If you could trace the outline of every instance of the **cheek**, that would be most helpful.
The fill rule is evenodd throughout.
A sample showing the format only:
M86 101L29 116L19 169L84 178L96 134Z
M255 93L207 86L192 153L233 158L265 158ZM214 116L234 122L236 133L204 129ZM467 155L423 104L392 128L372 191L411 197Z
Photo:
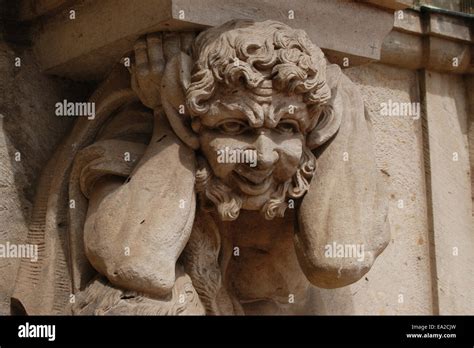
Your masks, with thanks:
M279 158L277 172L276 174L282 179L286 180L294 175L298 169L303 152L304 140L302 136L296 136L289 139L285 139L280 142L278 148Z
M223 158L219 156L219 150L224 150L226 147L232 149L245 148L248 146L246 142L241 139L237 139L227 135L224 136L220 133L209 130L205 130L200 135L201 152L204 154L215 175L222 179L226 178L232 171L236 165L235 163L223 163L219 159Z

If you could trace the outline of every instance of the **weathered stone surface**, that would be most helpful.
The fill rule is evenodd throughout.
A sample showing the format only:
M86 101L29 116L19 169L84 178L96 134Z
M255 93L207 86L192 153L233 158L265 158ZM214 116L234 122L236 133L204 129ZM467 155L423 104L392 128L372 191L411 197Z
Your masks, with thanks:
M89 101L97 107L93 118L79 117L71 131L72 118L54 116L54 104L64 98L85 102L90 87L40 75L31 50L1 43L0 68L0 207L0 242L39 244L39 262L0 257L0 314L10 314L10 295L14 292L14 313L94 315L141 314L149 315L256 314L470 314L474 312L473 279L466 276L474 266L472 183L473 144L472 113L474 106L471 76L459 76L472 70L472 38L467 19L450 15L405 9L412 1L379 0L361 1L267 1L141 0L136 3L122 1L24 0L19 5L23 28L37 34L36 53L53 67L47 72L82 80L103 80ZM206 31L197 38L198 32L239 17L261 20L274 17L295 28L304 28L328 59L300 33L270 21L260 25L238 21ZM232 162L220 152L226 146L231 150L245 148L244 164ZM125 52L131 59L131 68L116 63ZM348 245L352 253L338 257L336 247ZM12 68L16 56L22 59L22 67ZM357 65L380 59L385 64ZM364 246L361 260L357 246ZM394 29L381 41L394 22ZM67 18L73 8L75 19ZM380 39L380 46L368 44ZM70 306L71 292L76 302Z
M71 127L73 119L59 118L54 115L54 106L57 101L66 98L74 99L85 95L89 88L86 84L76 88L67 81L41 75L31 50L18 46L11 46L2 41L0 45L0 94L0 164L0 243L20 244L25 242L28 227L30 223L32 206L35 194L37 182L44 165L52 155L55 146ZM0 314L10 314L10 296L14 287L19 258L0 258ZM21 67L15 67L15 57L21 58Z
M319 314L375 314L385 315L396 314L432 314L431 282L428 225L424 166L422 161L424 156L421 119L416 119L412 116L385 116L381 114L382 104L390 100L399 103L416 103L421 100L417 87L417 76L416 72L378 64L344 70L346 74L356 83L364 99L374 130L377 167L383 174L387 187L389 199L389 219L391 227L391 240L387 248L371 270L359 281L347 287L331 290L317 289L312 296L315 304L315 312ZM399 303L399 295L404 296Z
M402 10L410 7L414 5L414 1L412 0L366 0L366 2L370 3L377 6L388 9L397 10Z
M438 72L470 73L474 72L474 67L472 62L473 42L470 31L472 26L467 18L458 18L448 15L428 12L422 13L411 10L395 11L394 29L385 39L383 43L380 62L410 69L419 69L424 68Z
M467 99L469 115L468 122L468 134L469 148L470 164L471 168L470 172L473 173L474 171L474 110L474 75L467 75L464 80L467 94ZM474 175L471 174L471 189L472 193L473 201L474 202ZM474 215L474 203L473 204L473 217Z
M62 10L72 5L78 1L75 0L23 0L18 2L18 7L17 12L18 20L23 21L28 21L33 20L44 15L50 15L55 12Z
M356 60L379 60L381 43L392 27L393 21L390 13L363 4L344 1L310 0L301 0L290 2L283 0L256 3L248 0L231 1L177 0L141 0L132 2L125 0L102 0L90 2L86 6L80 3L69 8L77 10L75 19L70 20L68 11L63 11L45 21L35 34L35 49L43 70L47 73L79 79L101 79L110 71L111 66L132 48L134 42L140 35L161 30L201 30L206 27L218 25L235 18L259 20L271 19L281 21L296 28L304 29L315 43L322 48L331 51L332 55L353 57L355 65ZM336 22L331 18L336 10L340 19ZM358 31L351 30L352 26L358 26Z
M429 71L425 71L423 75L426 110L426 119L427 145L429 149L427 168L430 181L429 185L430 213L432 228L433 257L435 258L433 273L434 298L438 308L439 314L466 314L474 312L474 297L471 292L474 285L474 279L459 271L463 269L471 269L474 264L474 244L472 222L471 189L471 174L469 160L468 133L468 111L465 96L465 89L462 78Z
M436 37L430 37L427 43L428 51L427 53L429 57L425 68L432 70L448 72L463 72L472 69L471 56L471 47L455 41L450 41Z
M197 37L156 33L139 40L134 47L134 63L129 72L119 65L90 98L98 106L94 119L83 118L77 121L71 135L63 141L42 175L34 214L37 224L29 231L28 242L44 245L36 265L22 260L14 296L29 314L70 313L66 307L71 291L81 300L71 308L73 314L292 314L311 313L307 295L313 285L329 288L341 287L356 282L368 272L390 240L386 193L380 171L376 168L371 127L366 117L363 99L352 82L334 65L328 65L322 51L312 43L304 32L275 21L260 22L236 20L205 31ZM255 155L254 161L221 159L219 152L246 150ZM153 113L139 105L137 96ZM340 246L351 249L337 252ZM190 297L181 301L181 293Z
M101 79L109 72L111 66L130 51L134 41L143 33L161 30L201 30L207 27L218 25L237 17L257 20L274 19L306 30L310 36L323 50L330 61L344 67L352 67L375 60L409 69L424 67L437 71L449 71L461 73L474 71L470 58L472 50L472 38L468 19L454 17L450 15L427 12L423 14L410 9L411 1L373 0L364 4L345 1L338 2L323 0L314 1L302 0L289 3L283 0L255 4L246 0L211 2L207 0L164 0L160 1L140 0L140 7L135 3L105 0L100 2L84 4L80 1L48 0L32 4L28 1L22 2L21 11L27 17L48 13L35 35L36 51L45 72L77 79ZM331 14L337 8L340 26L331 20ZM437 48L439 43L448 50L445 54ZM133 13L140 21L131 20L127 13ZM75 19L69 19L69 10L74 10ZM454 64L445 60L454 58L460 61ZM111 21L100 21L101 17L109 17ZM357 26L357 31L347 30L353 26ZM312 13L310 21L307 15L308 11ZM390 16L391 12L394 16L393 22Z
M381 57L381 61L386 64L389 64L397 66L402 66L411 69L419 69L423 67L426 59L423 43L423 37L415 35L411 35L403 32L392 31L383 42Z
M421 35L424 33L423 22L422 24L422 19L419 12L412 10L409 9L405 10L400 10L394 13L394 30L401 32L405 32L410 34Z
M453 39L470 43L473 41L472 36L471 29L468 22L464 19L451 16L444 15L436 13L432 13L429 17L429 21L427 27L427 33L431 35L449 39Z

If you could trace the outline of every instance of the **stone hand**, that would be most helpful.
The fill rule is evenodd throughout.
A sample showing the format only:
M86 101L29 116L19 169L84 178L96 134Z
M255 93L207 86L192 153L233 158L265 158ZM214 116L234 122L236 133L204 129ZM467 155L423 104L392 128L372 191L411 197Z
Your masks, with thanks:
M188 53L191 49L191 45L194 38L194 33L189 32L187 33L157 33L149 34L137 40L134 47L134 61L130 69L131 75L131 84L132 88L145 106L154 109L161 105L161 98L160 91L161 81L166 64L172 57L178 54L182 51Z

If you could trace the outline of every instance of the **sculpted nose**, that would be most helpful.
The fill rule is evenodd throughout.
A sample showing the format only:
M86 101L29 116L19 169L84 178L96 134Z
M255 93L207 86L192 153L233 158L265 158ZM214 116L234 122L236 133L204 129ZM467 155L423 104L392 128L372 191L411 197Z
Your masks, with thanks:
M277 162L279 158L279 154L276 150L276 145L270 137L262 131L257 137L255 144L255 148L257 152L257 168L268 168L272 166Z

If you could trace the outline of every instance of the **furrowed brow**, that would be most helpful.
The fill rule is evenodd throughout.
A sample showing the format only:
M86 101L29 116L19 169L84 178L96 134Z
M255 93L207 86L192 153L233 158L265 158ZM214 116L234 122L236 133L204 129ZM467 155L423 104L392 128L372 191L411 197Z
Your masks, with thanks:
M272 126L276 126L281 120L286 119L294 120L299 124L300 128L303 132L308 128L311 122L306 105L294 105L291 104L287 105L283 105L277 108L274 112L274 121L272 122Z
M215 112L211 112L210 114L202 116L202 121L205 126L212 127L216 125L222 121L226 119L240 119L246 121L249 119L248 114L252 112L247 106L241 103L223 103L220 101L216 101L216 104L229 111L232 112L232 115L220 112L215 107Z
M274 111L274 118L276 122L278 122L282 119L285 118L289 119L293 119L299 122L305 122L307 121L305 115L307 114L302 111L304 111L302 106L292 105L285 105L278 108Z

